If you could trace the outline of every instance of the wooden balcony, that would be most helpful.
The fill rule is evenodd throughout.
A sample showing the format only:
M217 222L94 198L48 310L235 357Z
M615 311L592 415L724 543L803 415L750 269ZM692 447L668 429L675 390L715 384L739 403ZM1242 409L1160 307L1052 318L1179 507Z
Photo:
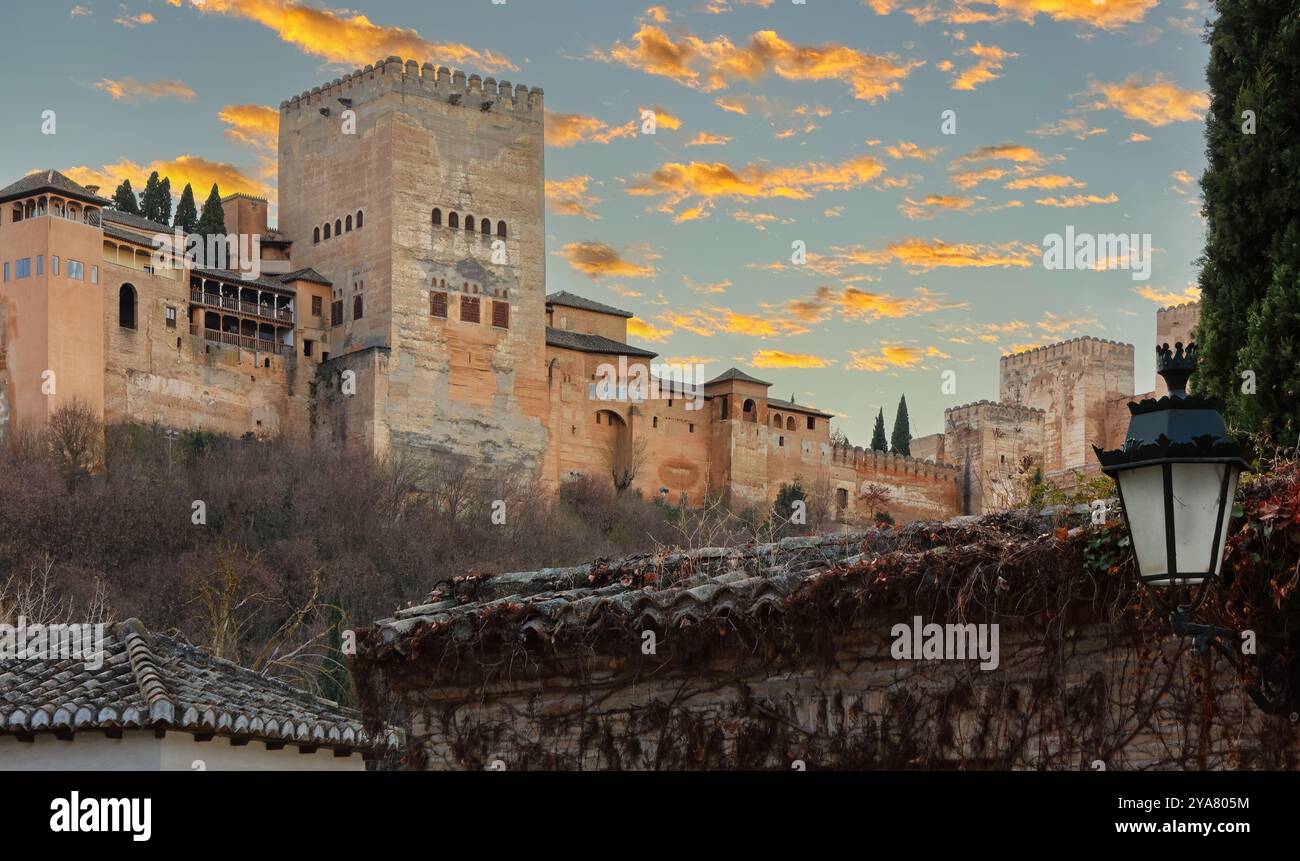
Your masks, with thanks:
M191 289L191 302L202 306L232 311L261 319L290 323L294 323L294 311L286 309L275 309L270 306L244 301L237 298Z
M196 336L202 335L208 341L236 346L255 351L289 356L293 354L292 345L282 344L266 338L254 337L192 325L190 333Z

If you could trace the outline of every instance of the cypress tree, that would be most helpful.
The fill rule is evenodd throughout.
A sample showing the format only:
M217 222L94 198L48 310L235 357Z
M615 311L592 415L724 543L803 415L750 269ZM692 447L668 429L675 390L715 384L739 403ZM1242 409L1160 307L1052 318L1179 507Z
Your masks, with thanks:
M173 226L177 226L187 233L194 232L198 223L198 213L191 184L187 183L183 191L175 212Z
M888 446L885 431L885 427L883 415L883 408L881 408L876 419L870 446L872 450L884 452L888 451Z
M154 171L148 177L145 188L141 195L140 204L140 214L145 218L156 222L160 221L160 178L158 172Z
M172 196L170 178L164 177L161 182L159 188L159 193L158 212L159 216L156 220L163 225L171 223L172 211Z
M202 208L196 228L196 232L206 237L226 233L223 208L217 185L215 182Z
M895 453L910 457L910 444L911 438L910 425L905 395L900 398L900 403L896 415L890 440L891 450Z
M113 196L114 208L122 212L138 215L140 214L140 207L129 180L125 179L117 188Z
M1196 334L1199 367L1192 386L1197 393L1225 400L1227 420L1234 427L1268 433L1275 442L1292 444L1300 430L1300 385L1296 380L1299 255L1297 236L1300 226L1300 147L1295 119L1300 116L1300 23L1297 0L1268 3L1239 0L1215 0L1219 15L1209 32L1210 60L1206 71L1211 100L1206 132L1208 167L1201 181L1208 234L1199 279L1202 295L1201 319ZM1255 392L1243 391L1245 371L1254 371Z

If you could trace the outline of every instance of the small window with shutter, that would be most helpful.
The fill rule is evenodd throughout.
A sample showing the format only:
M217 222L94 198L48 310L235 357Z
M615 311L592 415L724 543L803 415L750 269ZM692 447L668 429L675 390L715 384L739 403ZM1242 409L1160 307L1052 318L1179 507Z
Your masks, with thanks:
M462 322L480 323L480 298L471 296L462 296L460 300L460 318Z
M492 301L492 326L504 329L509 329L509 303L500 301Z
M331 326L338 326L343 324L343 300L334 300L331 305Z
M322 315L323 301L321 296L311 296L311 311L312 315L319 317Z
M446 292L434 291L430 291L430 316L445 319L448 315L448 298Z

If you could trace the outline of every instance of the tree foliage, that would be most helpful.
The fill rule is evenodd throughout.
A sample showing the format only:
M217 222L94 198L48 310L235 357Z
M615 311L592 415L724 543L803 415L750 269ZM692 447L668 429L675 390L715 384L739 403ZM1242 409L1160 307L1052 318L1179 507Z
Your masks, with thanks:
M905 396L901 396L890 440L890 448L895 453L910 457L910 443L911 439L910 424Z
M876 419L870 446L872 450L884 452L888 451L888 444L885 431L885 426L883 412L883 408L881 408Z

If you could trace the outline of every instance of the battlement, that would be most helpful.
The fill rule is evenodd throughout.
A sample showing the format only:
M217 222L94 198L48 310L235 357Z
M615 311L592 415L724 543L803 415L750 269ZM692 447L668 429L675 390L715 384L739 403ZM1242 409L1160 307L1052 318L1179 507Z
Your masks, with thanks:
M305 109L341 98L346 98L359 87L368 84L418 89L431 97L443 98L452 103L474 110L507 110L514 113L540 116L543 109L543 89L536 87L530 88L522 84L512 86L510 82L451 69L445 66L435 67L429 63L423 64L393 56L280 102L281 112Z
M946 426L978 416L988 419L1013 422L1042 420L1046 414L1044 409L1027 406L991 401L982 399L978 401L945 409L944 413Z
M1086 355L1108 355L1121 359L1132 359L1134 348L1132 344L1088 336L1081 336L1069 340L1028 350L1002 356L1000 360L1000 368L1029 366L1057 359Z
M944 481L957 481L961 475L960 467L944 464L939 464L906 456L864 448L860 446L832 446L832 463L877 473L914 475Z
M1157 310L1157 315L1173 312L1184 311L1190 309L1199 309L1200 305L1199 301L1195 302L1189 302L1163 307Z

